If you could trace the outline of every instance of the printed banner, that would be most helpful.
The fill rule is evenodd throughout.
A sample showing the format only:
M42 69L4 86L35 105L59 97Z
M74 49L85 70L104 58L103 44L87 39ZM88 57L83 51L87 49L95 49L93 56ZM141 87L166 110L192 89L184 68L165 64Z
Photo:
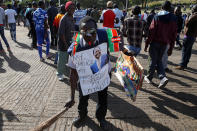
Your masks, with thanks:
M95 92L100 91L107 87L110 83L109 70L109 57L107 54L107 43L103 43L93 48L75 53L76 54L69 59L72 59L73 63L76 67L76 69L78 73L79 78L82 91L82 92L84 96Z
M117 77L121 84L123 86L126 93L128 97L132 97L131 98L134 102L136 99L137 93L139 89L140 88L142 87L143 79L144 78L143 73L144 72L143 68L140 63L139 63L135 57L133 57L125 55L121 52L121 54L118 59L116 63L115 72L116 77Z

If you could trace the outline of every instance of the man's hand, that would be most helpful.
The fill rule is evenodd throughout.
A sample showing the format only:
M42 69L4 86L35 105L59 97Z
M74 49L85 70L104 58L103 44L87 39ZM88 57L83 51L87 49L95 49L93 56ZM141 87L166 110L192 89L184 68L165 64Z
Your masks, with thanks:
M70 100L68 100L65 105L65 107L71 108L75 103L76 102L72 99Z

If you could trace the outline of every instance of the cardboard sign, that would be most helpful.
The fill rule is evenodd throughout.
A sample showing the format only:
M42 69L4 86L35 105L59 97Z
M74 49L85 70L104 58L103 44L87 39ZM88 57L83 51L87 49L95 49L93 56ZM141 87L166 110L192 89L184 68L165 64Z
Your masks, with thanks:
M76 68L78 74L81 87L83 95L85 96L86 95L91 94L95 92L100 91L104 89L110 84L109 69L109 58L107 52L107 43L103 43L93 48L75 53L75 55L70 57L69 59L72 59L72 61Z
M136 99L137 93L140 87L141 89L143 81L144 75L143 77L144 70L140 63L138 61L135 57L128 56L124 54L121 51L121 54L118 59L116 63L115 72L116 77L117 77L121 84L123 86L126 93L128 97L132 97L131 98L134 102Z

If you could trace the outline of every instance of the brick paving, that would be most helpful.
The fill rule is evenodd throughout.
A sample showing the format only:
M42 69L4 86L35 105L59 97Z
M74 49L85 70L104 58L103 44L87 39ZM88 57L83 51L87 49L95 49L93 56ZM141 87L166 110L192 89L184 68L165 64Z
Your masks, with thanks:
M30 130L43 121L60 111L63 107L69 95L69 81L67 76L64 82L58 81L56 74L56 67L53 63L53 57L51 60L47 60L43 63L39 61L37 50L31 48L31 40L27 36L27 29L21 26L17 26L17 43L13 42L10 37L9 31L5 29L5 34L9 42L13 54L9 54L6 50L6 55L0 55L0 131L26 131ZM173 54L169 59L168 67L174 71L171 73L166 73L170 81L165 89L158 89L153 85L143 83L143 88L139 91L136 102L132 102L125 94L116 77L113 75L109 88L107 120L109 123L109 130L112 131L139 131L143 130L148 131L161 130L165 131L169 130L176 131L197 131L197 58L197 46L195 42L191 60L186 71L173 70L173 66L177 65L181 58L181 51L177 50L173 50ZM85 124L79 128L72 127L72 119L77 116L78 94L78 90L75 97L76 104L58 120L45 131L92 131L101 130L95 117L97 97L95 94L91 95L89 102L88 111L89 118ZM147 53L143 52L137 57L147 73L148 61ZM113 53L113 60L117 59L118 53ZM159 80L155 78L152 82L159 83ZM55 54L55 50L51 49L51 54ZM2 41L5 50L7 49Z

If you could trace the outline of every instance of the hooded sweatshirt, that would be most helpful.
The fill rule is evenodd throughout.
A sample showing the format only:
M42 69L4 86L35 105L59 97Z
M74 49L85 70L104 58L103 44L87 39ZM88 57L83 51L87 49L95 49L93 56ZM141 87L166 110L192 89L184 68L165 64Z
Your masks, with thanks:
M171 50L173 49L175 40L176 40L177 32L176 16L171 13L170 13L166 11L160 11L154 18L150 26L149 31L148 39L146 41L146 46L147 46L151 43L158 43L166 45L169 44Z

